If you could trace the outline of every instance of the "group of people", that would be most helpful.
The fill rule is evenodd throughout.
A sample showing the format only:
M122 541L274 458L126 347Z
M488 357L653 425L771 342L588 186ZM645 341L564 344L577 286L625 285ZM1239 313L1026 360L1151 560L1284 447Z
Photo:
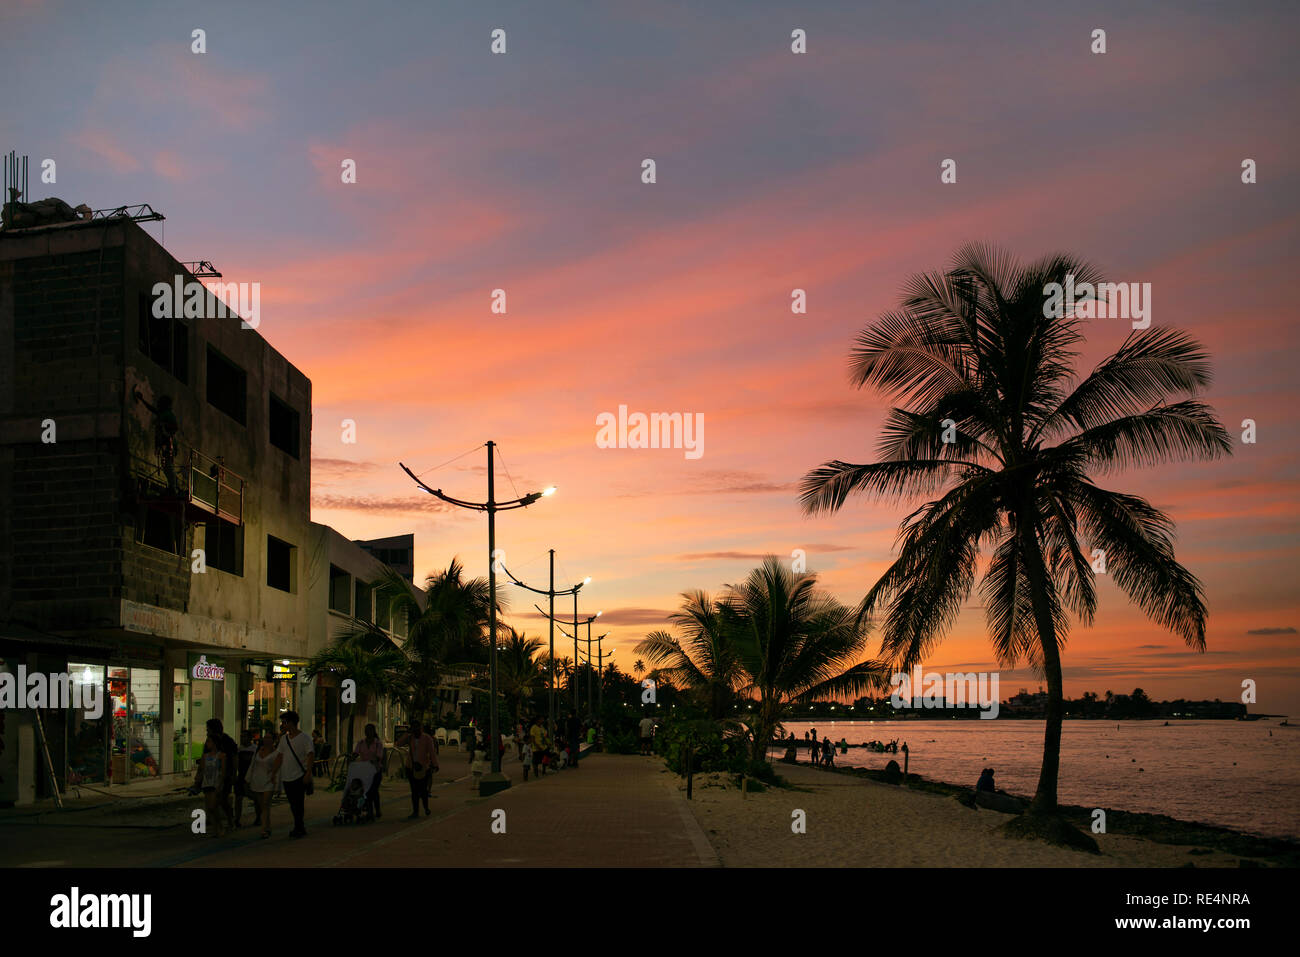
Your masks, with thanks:
M261 838L270 838L270 809L272 796L283 787L294 821L290 836L296 838L305 836L304 814L305 796L310 793L311 777L307 771L313 759L311 738L299 729L297 712L287 711L280 716L280 736L266 731L255 744L251 731L244 731L239 745L226 733L219 717L206 721L207 736L202 755L197 767L191 793L202 793L211 835L219 837L227 830L241 827L245 799L251 802L255 812L254 826L261 825Z
M190 792L203 794L210 834L218 837L241 826L246 799L256 813L252 826L260 826L262 839L271 836L271 804L273 796L283 789L294 823L288 836L298 838L307 835L304 820L305 797L313 792L311 771L324 747L319 734L309 735L299 729L299 714L289 710L280 715L280 735L265 730L256 740L252 731L244 731L239 745L226 733L219 717L206 721L207 737ZM599 736L595 723L585 728L572 710L552 741L542 717L533 718L527 729L520 723L515 733L525 781L530 770L536 778L551 770L579 767L579 745L584 733L593 744ZM420 720L414 720L395 745L406 750L405 766L413 810L407 820L430 815L431 779L439 770L439 748L435 736L425 731ZM366 724L363 737L352 749L351 760L371 763L375 770L365 796L365 809L374 819L382 816L379 790L386 750L374 724ZM475 730L465 739L473 762L475 751L487 745ZM498 734L497 747L505 754L505 738Z
M834 768L834 753L836 745L831 742L828 736L819 741L816 734L816 729L805 732L805 741L808 745L810 750L810 760L812 765L830 768ZM797 741L792 730L788 744L792 749Z
M524 780L528 780L529 770L536 779L551 771L578 767L583 729L582 724L575 711L571 711L557 727L554 741L551 737L546 722L541 716L535 716L526 728L521 724L515 728ZM598 738L598 728L594 723L586 728L587 741L594 744Z

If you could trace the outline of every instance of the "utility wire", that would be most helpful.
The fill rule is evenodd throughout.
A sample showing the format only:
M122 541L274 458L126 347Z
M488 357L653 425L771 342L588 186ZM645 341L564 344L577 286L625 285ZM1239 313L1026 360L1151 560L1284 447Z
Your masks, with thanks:
M417 474L417 477L422 477L425 475L442 468L474 452L483 447L482 445L478 445L445 462L440 465L436 466Z

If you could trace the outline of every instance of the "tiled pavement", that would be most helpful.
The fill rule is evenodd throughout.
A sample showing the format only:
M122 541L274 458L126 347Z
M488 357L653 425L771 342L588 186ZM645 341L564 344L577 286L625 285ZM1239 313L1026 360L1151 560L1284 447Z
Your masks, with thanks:
M692 867L717 865L717 858L659 759L605 754L585 758L580 768L522 782L517 763L505 766L514 786L486 799L476 795L465 778L434 789L431 816L414 821L404 819L410 805L395 794L386 798L384 819L371 824L334 827L325 819L310 821L308 838L291 842L280 833L271 841L241 838L240 845L175 862L183 866L250 867L302 866L312 867L567 866ZM280 823L285 813L277 808Z

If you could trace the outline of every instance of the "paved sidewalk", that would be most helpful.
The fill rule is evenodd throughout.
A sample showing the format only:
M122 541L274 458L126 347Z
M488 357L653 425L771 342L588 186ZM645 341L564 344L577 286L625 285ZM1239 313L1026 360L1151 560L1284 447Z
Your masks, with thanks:
M466 779L435 790L431 816L412 821L404 819L410 806L390 798L384 818L373 824L335 827L321 820L309 822L309 837L294 842L280 835L272 841L253 840L176 863L182 866L221 867L397 867L532 866L675 867L716 866L718 858L658 759L604 754L586 758L578 768L522 782L518 763L508 762L504 769L514 782L511 788L485 799L472 792ZM504 812L505 833L493 833L497 810Z

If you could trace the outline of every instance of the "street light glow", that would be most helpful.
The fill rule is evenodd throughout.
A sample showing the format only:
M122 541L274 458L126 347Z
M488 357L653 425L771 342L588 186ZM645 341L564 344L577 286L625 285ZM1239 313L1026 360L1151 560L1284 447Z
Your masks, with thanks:
M592 579L590 576L589 576L584 579L582 584L585 586L591 583Z
M541 493L544 497L548 497L554 494L557 490L556 486L549 486Z

